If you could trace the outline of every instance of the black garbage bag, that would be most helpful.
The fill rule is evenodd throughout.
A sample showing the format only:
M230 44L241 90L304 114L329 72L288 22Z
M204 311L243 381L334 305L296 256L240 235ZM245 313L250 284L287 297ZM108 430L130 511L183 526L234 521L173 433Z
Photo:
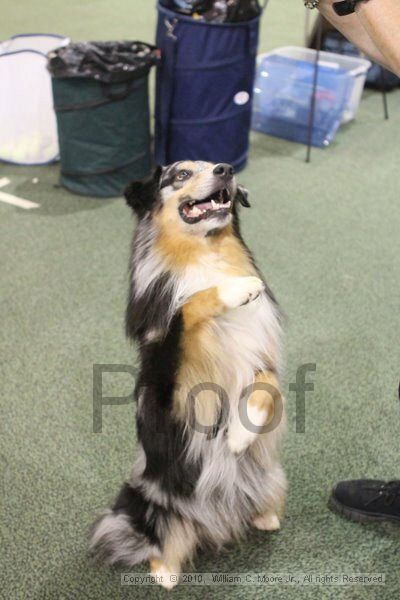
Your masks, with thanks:
M227 22L239 22L248 21L253 19L261 14L262 10L261 6L258 0L231 0L227 2L228 5Z
M215 1L216 0L161 0L160 4L166 8L183 14L191 15L194 13L202 14L207 11L211 9Z
M120 196L124 188L131 180L142 178L150 172L152 165L150 146L150 124L148 90L148 75L151 68L158 61L159 53L155 46L139 42L90 42L74 43L50 53L48 67L52 77L53 95L57 121L60 150L61 172L60 176L61 184L75 193L103 197Z
M48 67L53 77L72 77L91 78L108 83L126 81L147 75L151 67L157 63L159 57L159 53L156 47L142 42L118 41L120 42L84 42L72 43L49 54L49 60Z
M171 10L187 15L191 15L195 18L201 18L206 21L216 23L231 23L247 21L251 20L260 15L262 10L259 0L161 0L161 5Z

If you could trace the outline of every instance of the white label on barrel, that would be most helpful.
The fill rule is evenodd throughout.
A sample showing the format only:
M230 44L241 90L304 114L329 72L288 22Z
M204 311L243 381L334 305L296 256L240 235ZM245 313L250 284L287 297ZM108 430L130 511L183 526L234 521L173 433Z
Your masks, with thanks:
M234 96L234 100L235 104L240 105L244 105L249 101L250 97L249 93L245 91L240 91Z

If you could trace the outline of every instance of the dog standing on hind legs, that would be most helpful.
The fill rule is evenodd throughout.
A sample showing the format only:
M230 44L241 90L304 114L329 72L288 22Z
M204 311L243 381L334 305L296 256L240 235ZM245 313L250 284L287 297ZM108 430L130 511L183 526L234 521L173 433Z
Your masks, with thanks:
M112 508L105 511L92 528L90 547L110 564L122 563L130 567L142 561L150 561L151 571L165 587L173 587L176 582L169 575L178 574L199 546L218 549L228 542L240 538L251 525L264 530L278 530L284 505L286 482L279 458L279 445L285 422L283 400L279 390L281 329L279 308L271 292L263 281L250 252L241 237L239 225L239 205L249 207L246 190L237 184L231 165L184 161L156 170L148 180L133 183L126 189L126 200L139 219L132 245L129 298L126 315L126 334L138 342L140 354L140 375L136 386L138 451L130 481L123 486Z

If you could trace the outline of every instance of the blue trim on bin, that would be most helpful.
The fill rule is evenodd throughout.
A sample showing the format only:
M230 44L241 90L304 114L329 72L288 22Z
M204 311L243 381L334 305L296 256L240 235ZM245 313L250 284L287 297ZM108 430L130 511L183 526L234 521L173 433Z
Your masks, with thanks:
M37 33L32 33L28 34L17 34L1 42L0 43L3 44L10 40L18 39L22 38L39 37L49 37L58 39L63 40L69 40L70 38L59 34ZM11 55L21 53L29 52L38 54L47 58L47 53L41 52L39 50L28 48L24 49L16 50L9 52L0 53L0 58Z
M47 54L41 52L37 50L29 49L22 49L20 50L16 50L11 52L7 52L2 54L0 54L0 59L9 56L25 53L31 53L36 54L45 58L47 58Z
M8 164L18 166L31 167L44 166L59 162L59 155L56 156L56 157L49 160L50 161L36 163L32 163L16 162L4 159L0 157L0 163Z
M7 39L11 39L9 40L25 37L51 37L63 39L70 39L65 36L60 34L46 33L31 33L27 34L16 34Z

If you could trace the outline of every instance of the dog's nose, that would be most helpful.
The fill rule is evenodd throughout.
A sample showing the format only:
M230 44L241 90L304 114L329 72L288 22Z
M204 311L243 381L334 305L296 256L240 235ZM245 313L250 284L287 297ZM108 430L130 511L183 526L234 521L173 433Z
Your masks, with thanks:
M234 171L233 167L229 164L224 163L220 163L215 166L215 167L213 171L214 175L226 180L232 179L233 175L234 175Z

